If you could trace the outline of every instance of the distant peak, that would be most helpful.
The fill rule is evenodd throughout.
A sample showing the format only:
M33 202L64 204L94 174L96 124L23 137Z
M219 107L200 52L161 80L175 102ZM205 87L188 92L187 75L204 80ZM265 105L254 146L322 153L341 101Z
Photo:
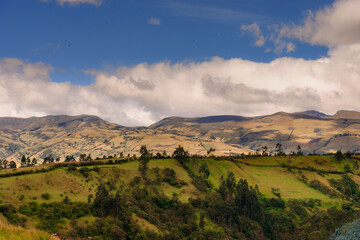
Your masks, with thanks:
M319 111L313 110L307 110L309 111L300 112L300 114L303 114L308 116L320 118L325 118L330 116L326 114Z

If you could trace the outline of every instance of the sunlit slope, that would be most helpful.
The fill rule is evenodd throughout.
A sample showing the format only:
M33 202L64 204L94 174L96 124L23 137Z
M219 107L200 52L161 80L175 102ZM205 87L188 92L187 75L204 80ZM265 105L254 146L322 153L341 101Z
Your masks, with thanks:
M166 151L170 155L177 146L181 145L192 154L206 154L210 148L216 149L214 155L231 155L251 152L262 151L262 147L267 146L269 152L274 152L276 144L280 142L285 152L295 151L299 144L305 153L313 153L334 152L340 149L344 152L349 151L358 152L360 148L360 114L356 112L340 111L333 116L329 116L313 111L301 113L286 113L282 112L267 116L254 117L226 116L215 116L200 118L185 118L173 117L164 119L148 127L125 127L112 123L107 122L95 116L67 116L63 115L24 119L14 118L0 118L0 158L19 162L22 155L43 159L46 155L50 154L56 158L60 157L62 161L66 155L73 155L78 156L82 153L90 153L94 158L123 153L127 155L139 154L140 145L146 145L153 153Z
M354 181L360 184L360 177L356 175L360 171L352 169L353 163L357 160L349 160L338 163L332 157L312 156L286 157L248 158L233 160L215 160L211 158L190 161L188 165L193 174L197 174L201 164L206 164L210 170L209 180L217 189L222 177L226 177L228 172L233 172L237 180L241 178L245 179L253 186L257 185L261 193L268 197L274 197L273 189L278 189L283 199L317 199L335 206L341 199L341 194L329 184L329 179L340 179L344 171L345 165L349 165L353 172L349 174ZM136 160L121 164L108 164L96 166L80 167L73 169L62 167L47 171L18 176L0 177L0 199L2 203L20 204L33 201L39 202L60 201L67 197L74 201L87 201L90 194L94 195L99 182L111 183L116 187L128 185L137 177L141 176L138 169L139 164ZM175 170L177 180L186 183L180 187L176 187L165 182L161 182L158 187L159 191L170 197L176 196L183 201L202 196L201 192L196 188L188 172L175 159L156 159L150 161L147 175L149 179L156 180L156 169L169 168ZM331 197L310 186L311 180L316 180L339 194L337 197ZM27 171L31 169L42 169L41 167L17 169L16 172ZM48 193L50 198L46 200L42 195ZM12 170L4 173L15 173ZM83 173L84 168L87 173Z
M16 227L11 225L0 223L0 240L52 240L56 240L50 236L51 235L38 230L32 229L25 229L20 227Z

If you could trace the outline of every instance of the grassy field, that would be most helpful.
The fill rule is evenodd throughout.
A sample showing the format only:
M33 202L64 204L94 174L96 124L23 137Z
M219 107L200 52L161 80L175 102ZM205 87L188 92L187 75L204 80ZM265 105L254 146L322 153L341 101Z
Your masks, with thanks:
M53 239L50 235L44 232L38 230L32 229L26 229L9 225L7 225L0 223L0 240L49 240Z
M260 192L269 197L275 197L272 193L272 188L279 188L282 197L286 199L296 198L297 199L306 199L310 198L319 199L323 201L333 201L329 197L310 187L299 179L297 172L289 172L286 168L266 166L247 165L243 163L236 163L229 161L217 161L210 159L205 161L208 165L210 171L210 175L209 179L215 186L219 185L221 177L226 177L227 172L232 171L238 180L242 178L247 180L249 184L253 186L258 185ZM320 176L315 175L308 171L310 180L315 179L319 179Z
M198 160L191 162L193 169L198 169L201 163L206 163L210 171L209 179L215 187L219 186L221 177L225 178L228 172L232 171L238 180L242 178L246 179L250 185L258 185L260 191L267 197L273 197L272 188L279 188L281 196L285 199L306 199L313 198L328 202L337 202L337 199L331 199L326 195L310 187L300 179L300 175L305 175L308 181L317 180L329 187L329 179L339 179L342 174L326 174L322 176L315 172L305 169L309 167L317 170L330 171L344 171L344 164L352 165L355 160L336 162L333 157L323 156L304 156L302 157L274 157L246 158L234 161L222 160L215 160L211 158ZM88 177L83 176L79 171L68 171L66 167L60 168L47 172L0 178L0 202L5 203L14 203L19 204L23 202L34 201L39 202L60 201L66 196L75 201L87 201L89 194L95 194L95 190L99 182L113 181L117 186L128 184L135 177L140 175L138 169L139 163L135 161L120 164L94 166L86 167L90 169L99 168L98 172L90 171ZM192 180L187 171L174 159L155 159L150 161L148 175L149 179L154 178L154 168L162 169L167 168L175 169L177 179L186 182L185 186L177 188L167 183L162 183L159 187L164 194L168 196L177 195L181 201L187 201L190 197L194 198L202 196L192 183ZM360 177L353 173L353 180L360 184ZM46 200L41 196L45 193L50 193L50 199ZM289 170L286 166L290 166L302 169ZM30 170L28 168L24 168L16 171ZM77 170L82 168L77 166ZM36 167L40 169L45 167Z

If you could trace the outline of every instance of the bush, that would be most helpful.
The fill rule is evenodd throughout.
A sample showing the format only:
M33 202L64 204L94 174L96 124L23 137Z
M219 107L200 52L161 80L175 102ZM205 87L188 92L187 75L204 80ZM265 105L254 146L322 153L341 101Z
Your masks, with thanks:
M48 193L43 193L41 196L43 199L48 200L50 199L50 194Z
M130 183L131 186L133 187L137 185L141 182L141 177L137 176L135 176Z
M337 195L334 191L330 189L317 180L313 180L309 182L309 186L323 193L324 194L329 195L331 197L336 197Z

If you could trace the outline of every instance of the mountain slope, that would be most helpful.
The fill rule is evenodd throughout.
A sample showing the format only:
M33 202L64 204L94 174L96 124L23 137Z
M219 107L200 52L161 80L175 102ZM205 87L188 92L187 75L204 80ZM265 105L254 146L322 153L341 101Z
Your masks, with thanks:
M222 155L228 155L261 151L263 146L267 146L270 152L274 151L275 145L280 142L286 152L295 151L299 144L306 153L315 152L319 153L328 152L333 152L337 150L358 152L360 148L360 112L340 111L331 116L315 111L305 111L307 112L290 113L280 112L270 115L254 117L245 117L228 115L193 118L168 117L148 127L126 127L105 121L98 117L85 115L77 116L68 116L64 115L26 118L0 118L0 158L19 161L22 154L40 159L49 154L64 159L66 155L73 155L77 156L82 153L90 153L94 157L124 153L125 154L139 154L140 145L147 145L148 149L158 152L166 151L170 153L180 144L192 154L205 154L211 147L216 149L215 154Z

